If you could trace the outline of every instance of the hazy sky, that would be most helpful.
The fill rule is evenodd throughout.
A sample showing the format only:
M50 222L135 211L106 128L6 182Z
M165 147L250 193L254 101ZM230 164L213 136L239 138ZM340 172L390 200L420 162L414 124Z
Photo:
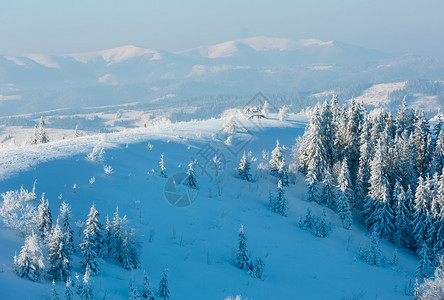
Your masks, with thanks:
M444 1L440 0L283 0L262 1L238 0L201 0L197 1L141 0L118 1L110 0L77 0L73 1L55 0L0 0L0 54L47 53L58 54L98 50L130 44L141 47L164 50L179 50L236 39L261 35L294 39L309 38L317 38L323 40L337 40L365 47L400 53L409 53L444 57Z

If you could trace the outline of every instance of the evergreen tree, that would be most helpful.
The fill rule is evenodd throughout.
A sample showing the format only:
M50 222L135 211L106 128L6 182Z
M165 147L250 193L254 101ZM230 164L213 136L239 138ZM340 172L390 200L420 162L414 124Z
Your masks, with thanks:
M193 162L189 162L191 163L188 165L189 168L187 172L186 182L184 184L190 188L193 189L199 189L195 173L193 167Z
M415 204L413 218L413 234L414 240L418 250L420 250L420 245L424 242L427 235L427 231L426 224L428 223L427 219L428 215L428 200L429 194L424 180L421 175L418 180L418 186L415 193Z
M245 269L246 271L249 267L249 262L248 251L246 241L247 240L244 233L244 228L242 224L239 230L239 241L237 254L236 259L236 265L241 269Z
M372 159L373 153L372 147L370 139L370 133L369 129L370 125L368 120L365 118L361 132L359 153L360 151L359 163L356 188L357 193L357 202L356 204L357 208L362 209L364 205L366 195L367 195L369 187L370 169L370 163Z
M160 169L160 176L165 178L168 177L167 174L165 165L164 160L164 154L162 154L161 157L161 159L159 163Z
M330 169L329 167L326 171L325 177L323 181L323 188L321 200L321 204L327 205L328 206L332 206L336 201L336 189L334 179L331 173Z
M317 237L321 238L325 238L328 237L328 231L329 229L324 217L322 215L315 223L315 231L314 235Z
M112 223L111 234L112 232L111 237L109 243L110 244L112 257L117 261L119 261L119 257L121 252L123 241L123 237L121 219L119 216L119 209L117 206L115 211Z
M316 224L311 212L311 208L309 207L308 206L307 211L305 218L303 222L303 227L306 229L314 229Z
M71 259L67 250L63 243L65 239L63 234L58 223L57 223L53 230L53 231L48 243L48 260L50 267L48 273L52 276L53 280L60 280L65 281L69 277L71 269Z
M45 267L44 262L43 254L37 237L34 233L31 235L26 237L24 245L21 250L18 256L16 254L14 257L14 267L16 272L18 276L30 279L30 280L35 281L39 280L42 273Z
M52 284L52 288L51 293L50 300L58 300L60 299L56 289L55 282L53 279Z
M72 282L71 278L69 276L66 282L66 286L65 288L64 299L67 300L71 300L73 299Z
M367 249L360 249L360 255L363 260L370 265L379 266L381 265L382 257L382 256L378 240L378 234L374 231L371 236L371 239L370 244Z
M393 241L396 246L400 248L409 246L409 235L411 231L411 217L410 212L407 206L406 207L407 202L406 195L402 187L397 180L393 193L393 197L396 201L395 220L395 230L394 234Z
M413 134L415 149L416 169L420 175L425 173L428 169L429 157L427 150L428 150L428 143L429 127L427 119L425 117L423 112L417 113L415 115L416 121L415 119L414 126Z
M150 285L147 273L148 272L144 271L143 280L142 294L141 294L143 298L150 300L155 300L154 294Z
M250 164L245 153L246 152L244 152L239 165L238 170L238 175L242 180L251 181L251 177L250 170L251 169Z
M419 264L416 271L416 276L423 278L424 277L428 277L430 274L432 270L432 264L428 246L425 242L422 242L421 245L420 250L418 254L420 258Z
M138 291L136 286L135 286L133 278L130 278L129 285L129 289L128 300L136 300L141 299L141 297Z
M397 116L395 122L397 129L396 128L398 135L401 135L405 130L407 133L407 137L411 131L411 127L412 117L407 108L406 101L406 97L404 97L400 108L398 111Z
M110 255L112 256L114 252L113 243L113 228L110 221L108 216L107 215L106 219L104 231L103 240L103 245L106 252L105 254Z
M279 140L277 140L276 143L276 147L272 150L271 155L271 157L269 162L270 166L270 174L273 176L278 177L279 169L279 167L283 158L282 149L280 146Z
M170 294L169 288L168 285L168 269L166 269L162 274L161 279L159 283L158 294L158 296L166 300L167 299L169 298Z
M51 235L52 223L52 217L50 209L48 200L44 198L44 194L43 192L40 205L38 207L38 230L41 238L45 241Z
M344 158L340 172L338 178L338 188L337 207L337 211L339 215L343 222L343 227L350 230L352 223L351 202L352 196L351 188L350 187L351 183L348 168L347 160L348 159Z
M309 170L306 177L306 180L308 184L307 199L309 202L313 202L314 201L320 203L321 201L318 189L318 184L315 173L311 170Z
M132 256L130 252L130 248L128 244L128 239L126 236L123 240L122 245L122 247L120 255L120 260L122 265L124 269L129 270L136 267L134 262L132 260Z
M431 172L434 173L438 173L438 175L441 175L442 170L444 166L444 126L439 132L437 136L437 138L435 142L435 146L431 164Z
M40 144L49 142L49 139L46 132L46 125L42 115L42 117L40 119L38 127L36 125L35 130L35 132L33 140L33 144Z
M83 283L80 296L84 300L93 300L93 296L91 283L90 280L91 280L90 275L90 270L89 265L87 265L85 271L85 273L83 277Z
M101 250L103 241L102 239L101 226L98 220L98 216L99 214L95 207L94 203L92 206L86 222L86 227L84 231L84 238L83 242L80 246L82 249L83 254L82 267L88 269L91 275L97 275L99 272L99 268L97 260Z
M390 188L386 173L387 165L385 161L381 140L379 141L376 149L375 156L371 163L371 167L369 183L370 183L369 191L363 211L364 223L372 232L376 232L379 237L391 237L394 230L393 219L393 212L390 203Z
M252 273L252 276L256 278L262 279L263 273L263 269L265 265L262 259L260 258L258 258L255 263Z
M58 219L61 225L61 230L64 236L63 243L66 250L68 254L72 254L75 250L74 246L73 237L73 232L72 228L70 224L71 216L71 209L68 203L64 201L63 201L60 208L59 218Z
M282 159L279 164L278 168L278 172L277 179L281 181L283 186L287 186L289 185L288 172L288 168L285 162L285 160L283 156Z
M322 182L325 174L325 171L328 166L326 150L322 140L318 137L323 130L321 126L322 126L322 121L320 117L319 111L319 107L316 107L315 111L310 121L310 124L308 130L308 139L306 143L307 150L308 156L308 163L307 165L309 173L311 170L314 175L313 179L317 182L315 183Z
M82 136L82 133L79 131L78 126L79 125L76 125L74 133L74 138L77 138Z
M319 137L322 141L325 148L325 155L327 164L331 168L333 165L335 156L334 153L334 141L333 141L335 134L333 122L333 116L330 104L327 100L322 104L320 116L321 120L321 131Z
M356 101L352 100L351 108L348 111L348 122L346 128L346 138L345 136L346 145L345 152L350 172L350 179L353 187L355 185L356 179L356 175L358 170L359 162L360 135L361 131L361 124L363 121L363 113L362 108Z
M262 107L261 111L265 118L269 118L269 106L268 101L265 101Z
M285 192L282 185L282 182L279 180L276 192L276 195L272 201L270 201L270 206L273 211L283 216L287 216L288 205L287 200L285 196Z

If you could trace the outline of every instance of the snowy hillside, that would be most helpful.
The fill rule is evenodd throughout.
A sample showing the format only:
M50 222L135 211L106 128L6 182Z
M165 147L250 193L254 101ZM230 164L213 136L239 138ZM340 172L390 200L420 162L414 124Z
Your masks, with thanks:
M82 239L81 229L75 225L85 221L93 202L99 212L99 221L104 225L106 216L112 217L118 205L121 216L126 215L130 226L135 227L140 253L140 268L128 271L109 259L98 259L100 274L92 277L93 294L98 299L128 299L129 282L132 277L138 289L142 288L143 270L147 271L152 289L157 292L161 274L168 268L170 299L223 299L241 294L243 298L254 299L408 299L418 261L410 250L400 249L396 256L399 262L393 265L395 246L381 239L380 244L385 263L379 267L367 265L358 253L370 243L370 235L355 221L350 230L344 229L338 215L329 208L307 201L305 177L300 174L290 178L291 184L285 189L288 202L288 218L272 212L268 206L269 194L276 192L276 179L268 174L268 158L278 138L288 165L293 163L292 147L303 133L307 124L307 116L291 114L287 121L280 121L274 113L269 120L248 120L242 115L236 116L234 129L227 118L200 121L162 124L114 133L84 137L13 149L0 149L0 193L23 188L31 190L35 179L37 198L43 193L49 201L54 224L62 201L66 201L72 208L72 224L77 251L73 254L73 273L84 274L80 266L82 255L78 246ZM0 291L2 299L47 299L51 292L51 281L46 274L38 283L18 277L13 270L13 256L20 251L24 241L19 233L4 226L0 228ZM194 202L190 206L179 208L170 204L164 190L168 179L160 176L159 162L163 153L167 176L187 172L190 161L198 159L201 167L206 165L201 151L209 145L223 154L219 176L208 165L205 171L213 175L204 174L199 165L195 165L199 190ZM235 266L239 227L244 226L246 241L251 259L261 258L265 264L262 281ZM327 238L321 238L299 226L310 207L315 218L324 218L330 228ZM237 169L243 152L250 152L252 183L238 178ZM104 146L104 161L91 161L85 157L95 148ZM63 282L56 282L56 290L62 296L65 289ZM105 174L103 166L112 166L112 174ZM227 131L233 136L228 143L225 139Z

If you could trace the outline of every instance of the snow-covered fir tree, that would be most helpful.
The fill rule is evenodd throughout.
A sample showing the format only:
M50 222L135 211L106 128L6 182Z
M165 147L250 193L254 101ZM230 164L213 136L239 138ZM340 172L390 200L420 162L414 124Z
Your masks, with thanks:
M30 280L35 281L39 280L45 268L44 262L44 258L42 250L39 243L39 240L36 234L32 233L31 235L26 237L24 244L18 256L16 254L14 257L14 269L18 276L30 279Z
M190 188L193 189L199 189L199 188L196 177L193 167L194 162L190 162L188 165L188 167L187 176L184 184Z
M430 278L424 278L424 282L420 287L419 285L415 293L415 299L422 300L428 300L432 299L436 300L440 299L444 299L444 288L443 290L444 282L444 257L440 256L438 262L437 266L434 271L434 275Z
M396 202L395 217L395 230L393 238L393 241L396 246L400 248L409 246L409 239L412 228L411 227L411 211L409 210L406 195L403 188L397 180L395 186L393 193L393 197Z
M238 175L242 180L251 181L251 177L250 170L251 168L250 163L245 152L244 152L239 165L238 170Z
M77 138L82 136L82 134L78 128L78 125L76 125L74 133L74 138Z
M289 184L288 172L288 168L285 162L285 158L283 156L282 159L279 164L278 167L277 177L279 181L281 181L283 186L288 186Z
M285 193L281 180L279 180L278 183L275 196L271 196L271 198L269 204L272 211L277 213L283 216L287 216L288 204L288 202L285 196Z
M59 215L58 220L59 221L61 230L64 236L64 240L63 241L64 247L68 252L68 254L72 254L75 250L74 246L73 237L73 231L70 223L71 219L71 209L69 205L66 201L63 201L60 207L60 211Z
M283 107L279 109L278 116L279 120L282 121L286 121L288 118L288 111L289 111L288 107L284 105Z
M282 150L278 139L276 142L276 147L272 150L270 160L269 162L270 166L270 173L271 175L276 177L278 176L279 168L281 162L283 157Z
M83 242L80 246L83 254L82 267L89 270L91 275L97 275L99 272L99 268L97 258L101 252L103 240L102 239L102 229L98 219L99 214L94 204L93 204L88 215L88 218L86 222L86 227L84 231L83 230L84 236Z
M324 216L322 216L317 219L316 219L314 228L315 230L314 234L315 236L320 238L324 238L328 237L329 231L329 226L326 221Z
M64 300L72 300L74 296L73 294L72 287L72 282L71 277L68 277L68 279L66 281L64 296Z
M348 167L347 160L348 159L344 158L338 178L338 193L336 209L343 223L343 227L346 229L350 229L352 224L352 218L351 205L352 197L351 184L349 172Z
M324 180L323 181L323 187L321 200L321 204L327 205L328 206L332 206L335 202L336 204L336 190L335 181L331 172L330 168L329 167L326 171Z
M430 193L422 176L420 176L418 180L418 185L415 194L415 205L413 217L413 234L415 245L419 251L421 245L425 239L427 235L427 226L428 220L429 211L428 213L429 199Z
M260 258L258 258L255 262L252 272L252 276L256 278L262 279L263 277L263 270L265 265L262 259Z
M370 243L366 249L360 249L360 256L364 261L370 265L379 266L380 266L383 258L381 252L378 239L378 233L374 232L373 232L370 239Z
M150 285L147 272L144 269L143 278L143 283L141 295L144 298L150 300L155 300L154 294Z
M249 260L248 251L244 229L245 228L242 224L239 230L239 237L238 248L236 258L236 265L241 269L247 270L249 267Z
M359 152L360 152L359 160L359 164L357 176L356 191L357 200L356 207L362 209L364 205L366 196L368 192L369 187L370 169L370 163L372 159L373 155L373 151L370 138L370 133L369 129L370 125L368 119L365 119L361 131Z
M168 283L168 269L167 269L162 273L160 282L159 283L158 292L158 296L166 300L167 299L170 297L170 293Z
M90 274L91 276L89 265L87 265L83 278L83 282L80 295L83 300L93 300L93 291L91 283L91 279Z
M128 296L128 300L136 300L141 299L141 296L138 291L133 278L130 278L129 283L129 289Z
M44 198L44 194L43 192L40 205L38 207L38 229L40 237L45 241L51 235L52 225L52 217L50 209L48 200Z
M34 137L32 141L33 144L41 144L49 142L49 140L48 136L46 132L46 125L42 115L41 117L38 126L39 127L35 126L35 130Z
M159 163L160 169L160 176L165 178L168 177L167 175L164 159L164 154L161 154L161 159Z
M432 260L430 256L430 251L426 243L422 242L420 246L420 249L418 254L420 259L416 272L416 276L419 277L424 278L422 277L427 277L431 274L433 265L432 264Z
M66 281L70 274L71 270L71 258L68 252L68 250L64 245L65 238L62 232L58 223L54 227L50 238L48 242L48 256L49 268L48 273L52 276L53 280L57 280Z
M56 289L55 282L55 280L53 280L52 283L52 287L51 291L50 300L58 300L60 299Z
M263 114L265 118L269 118L269 106L268 101L265 101L262 107L261 112Z

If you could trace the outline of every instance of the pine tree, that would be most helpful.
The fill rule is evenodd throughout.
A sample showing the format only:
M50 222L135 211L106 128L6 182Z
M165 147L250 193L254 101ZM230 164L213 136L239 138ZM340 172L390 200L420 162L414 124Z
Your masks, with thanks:
M261 110L261 111L265 118L269 118L269 106L268 101L265 101Z
M425 117L423 112L415 114L416 121L414 123L414 127L413 134L415 149L416 169L419 175L423 174L427 171L428 167L428 155L427 151L428 147L428 143L429 127L427 119Z
M64 240L63 241L64 247L67 251L68 254L72 254L75 250L74 246L73 237L73 232L72 228L70 224L71 216L71 209L68 203L64 201L63 201L60 208L60 211L58 219L61 225L61 230L64 236Z
M53 231L48 243L48 261L50 265L48 273L52 276L53 280L60 280L65 281L69 277L71 269L71 259L67 250L63 243L64 243L64 236L62 232L58 223L57 223L53 230Z
M67 282L66 280L66 285L65 289L64 298L66 300L71 300L73 299L72 282L71 277L68 277Z
M350 186L351 184L348 168L347 160L348 159L344 158L340 172L338 178L338 186L337 211L343 222L343 227L346 229L350 229L352 222L351 204L352 194Z
M18 256L16 254L14 257L14 267L16 272L18 276L30 279L30 280L35 281L39 280L42 273L45 267L43 254L41 248L39 244L39 240L33 232L32 235L26 237L24 245L21 250Z
M50 300L58 300L60 299L56 289L55 283L54 279L52 283L52 288L51 293Z
M356 175L358 171L359 161L360 136L361 130L361 124L363 121L363 109L353 98L350 109L348 111L348 122L346 128L346 134L345 139L346 143L345 154L348 163L348 167L350 171L350 178L353 188L356 182Z
M314 235L317 237L321 238L325 238L328 237L328 233L329 229L324 217L322 215L320 218L316 220L315 225L315 231Z
M250 164L245 153L246 152L244 152L239 165L238 170L238 175L242 180L251 181L251 177L250 170L251 169Z
M327 152L323 143L319 136L323 130L322 125L322 121L320 117L319 111L319 107L317 107L311 119L310 124L308 130L308 135L306 144L308 156L308 164L307 162L308 171L312 171L314 175L316 182L322 182L325 174L325 171L328 166Z
M144 298L150 300L155 300L154 294L150 285L147 273L148 272L144 271L143 279L142 296Z
M122 229L121 219L119 216L119 209L117 206L115 211L112 223L111 234L112 232L111 237L109 242L111 250L112 257L117 261L119 261L119 257L121 252L123 240L123 236Z
M306 180L308 184L307 196L307 200L310 202L314 201L319 203L321 202L319 193L318 188L319 185L314 172L315 171L309 170L306 177Z
M43 192L40 205L38 207L38 230L41 238L45 241L51 235L52 223L52 217L50 209L48 200L44 198L44 194Z
M323 181L323 188L322 192L321 203L328 206L332 206L336 201L336 189L334 179L331 173L330 169L329 167L326 171L325 177Z
M277 179L281 181L283 186L287 186L289 185L288 174L288 168L285 162L285 160L283 156L282 159L279 164L278 166L278 170Z
M236 259L236 265L241 269L245 269L246 271L249 267L249 262L248 251L246 241L247 240L244 233L244 228L242 224L239 230L239 241L237 254Z
M434 173L438 173L438 175L441 175L442 170L444 167L444 126L439 132L436 139L434 151L431 164L431 172Z
M314 228L316 224L311 212L311 208L309 207L308 206L306 215L302 225L304 229L312 229Z
M74 133L74 138L77 138L82 136L82 133L79 131L78 126L79 125L76 125Z
M190 162L188 166L189 168L187 172L186 182L184 184L190 188L193 189L199 189L195 173L193 167L193 162Z
M98 216L99 214L95 207L94 203L92 206L86 222L86 227L84 231L84 238L83 242L80 246L82 249L83 254L82 267L88 269L91 275L97 275L99 272L99 268L97 260L101 250L103 241L102 239L101 226L98 220Z
M129 287L128 300L136 300L141 299L141 297L138 291L136 286L135 286L133 278L130 278L129 283Z
M283 156L282 152L282 148L280 146L279 140L277 140L276 143L276 147L272 150L271 155L270 162L269 160L270 168L270 174L273 176L278 177L279 167L280 164L282 160Z
M387 166L385 160L381 141L379 141L375 154L375 156L371 163L371 176L369 180L370 186L363 213L364 223L369 230L377 233L379 237L391 237L394 230L393 219L393 212L390 205L391 201L389 198L390 196L390 187L386 172Z
M111 223L108 216L107 215L106 219L104 231L103 240L104 250L105 248L106 252L105 254L113 256L113 231Z
M325 148L325 154L327 165L331 168L333 165L335 156L334 151L334 145L333 139L335 134L334 132L333 119L333 115L331 109L330 103L326 100L322 105L320 114L321 122L321 130L319 138L321 139L323 144Z
M411 126L412 118L411 114L407 109L406 101L406 97L404 97L402 101L402 103L397 115L395 122L397 128L397 132L399 136L400 135L405 131L407 132L407 136L410 132L412 130Z
M166 300L167 299L169 298L170 294L169 288L168 285L168 269L166 269L162 274L161 279L159 283L158 294L158 296Z
M42 117L40 119L38 127L36 125L35 130L35 132L33 140L33 144L40 144L49 142L49 139L46 133L46 125L42 115Z
M161 157L161 159L159 163L160 169L160 176L166 178L168 177L166 171L166 169L164 161L164 154L162 154Z
M427 235L427 228L426 228L428 213L428 202L429 194L425 184L424 180L421 175L418 180L418 186L415 193L415 204L413 218L413 234L414 240L418 250L420 250L420 245L424 242Z
M80 294L83 300L93 300L92 285L91 287L90 279L91 281L90 274L90 270L89 265L87 265L85 271L85 273L83 277L83 283L81 291L81 294Z
M262 259L260 258L259 257L256 261L252 272L252 276L256 278L262 279L263 275L263 269L265 265Z
M288 205L287 200L285 196L285 192L282 185L282 182L279 180L276 192L276 195L272 201L270 201L270 206L273 211L283 216L287 216Z
M432 264L430 256L429 249L426 243L422 241L421 245L420 250L418 254L420 258L419 264L416 271L416 276L421 277L428 277L430 274L432 270Z
M378 240L378 234L374 231L371 236L370 243L367 249L360 249L360 255L363 260L370 265L379 266L381 265L382 257L382 256Z
M129 270L136 267L135 266L135 265L133 261L132 262L132 257L130 251L130 249L128 243L128 239L126 236L123 240L122 245L120 256L120 260L122 265L124 269Z
M369 129L370 125L368 120L365 118L361 132L359 153L360 151L359 163L356 188L357 193L357 202L356 204L357 208L362 209L364 205L366 196L368 192L369 187L370 169L370 164L373 155L373 151L370 139L370 133Z
M395 230L393 238L393 241L396 246L400 248L409 246L409 235L411 231L411 214L407 206L407 202L406 195L402 187L397 180L395 186L393 193L393 197L396 202L395 219Z

